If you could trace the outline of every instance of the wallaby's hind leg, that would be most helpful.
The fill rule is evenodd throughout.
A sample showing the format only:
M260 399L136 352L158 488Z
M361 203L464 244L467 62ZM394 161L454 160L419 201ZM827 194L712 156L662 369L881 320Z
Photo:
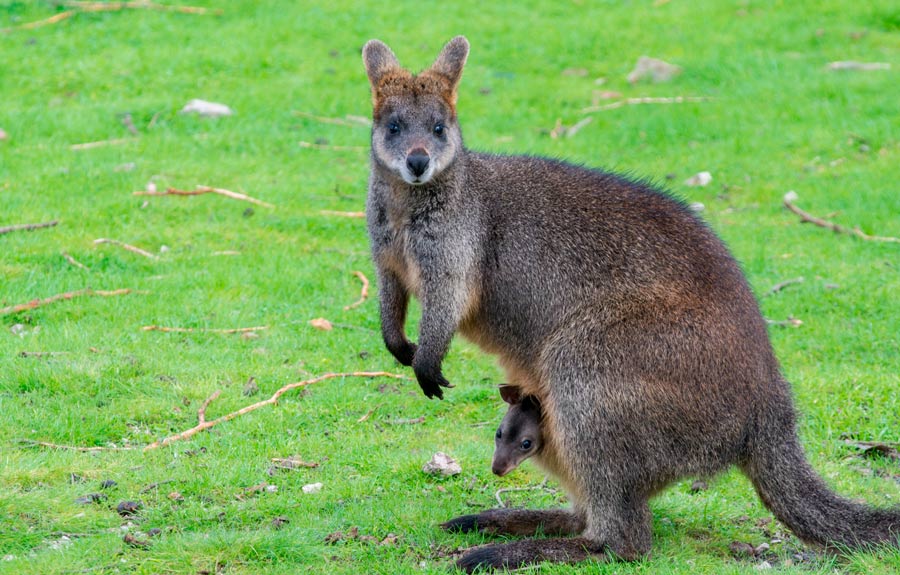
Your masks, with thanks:
M499 535L531 536L541 534L561 536L566 535L579 535L585 528L584 520L571 510L563 509L533 510L521 509L492 509L477 514L460 516L440 525L448 531L466 532L479 531L486 534Z

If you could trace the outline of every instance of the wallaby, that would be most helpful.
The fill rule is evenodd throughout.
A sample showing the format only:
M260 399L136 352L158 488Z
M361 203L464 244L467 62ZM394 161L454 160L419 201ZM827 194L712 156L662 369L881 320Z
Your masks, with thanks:
M367 222L378 280L383 338L388 349L403 365L411 365L426 396L440 398L447 383L440 366L456 330L494 355L524 395L540 398L544 444L538 462L559 479L572 500L574 510L528 511L497 510L451 520L444 528L528 534L542 530L578 536L570 538L529 539L472 549L457 561L461 568L513 567L545 560L573 562L610 553L623 559L636 559L651 550L651 522L648 499L673 481L689 475L708 476L736 464L749 477L765 505L805 542L849 547L895 541L900 530L900 509L874 509L836 496L809 466L797 437L790 387L781 374L758 305L740 268L721 241L686 205L645 182L545 158L476 153L465 149L457 116L457 90L469 49L467 39L457 36L445 46L433 65L416 76L401 67L393 52L379 40L368 41L362 53L374 101ZM410 295L421 300L422 314L417 347L403 333Z
M541 453L543 445L540 404L536 397L522 396L519 387L512 385L503 385L499 388L501 397L509 407L495 434L495 449L492 460L492 472L499 476L504 476L520 465L524 460Z

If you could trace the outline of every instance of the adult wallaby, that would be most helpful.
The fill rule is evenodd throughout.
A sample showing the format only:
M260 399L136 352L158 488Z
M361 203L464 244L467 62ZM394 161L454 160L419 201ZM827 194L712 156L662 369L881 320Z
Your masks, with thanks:
M464 148L456 111L457 89L470 46L463 36L449 41L432 66L416 76L403 69L387 45L373 39L362 50L374 102L367 222L378 276L383 338L389 351L404 365L411 365L427 397L442 397L442 361L456 330L498 357L510 380L541 402L544 445L539 460L565 486L575 510L493 511L448 522L448 529L504 531L505 518L518 534L537 532L547 525L579 537L524 540L473 549L458 561L462 568L514 566L546 560L575 562L606 551L626 560L648 553L652 542L648 498L682 476L712 474L737 464L750 479L766 506L805 542L850 546L895 540L900 528L900 509L871 509L835 495L809 466L797 438L790 388L780 373L758 305L738 265L715 234L683 204L644 182L548 159L475 153ZM410 294L423 304L418 347L406 338L404 326Z

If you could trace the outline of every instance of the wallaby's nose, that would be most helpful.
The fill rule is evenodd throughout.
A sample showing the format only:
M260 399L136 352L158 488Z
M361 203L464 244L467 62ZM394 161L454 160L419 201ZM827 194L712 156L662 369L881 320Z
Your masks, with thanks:
M427 153L424 149L419 148L412 150L412 151L407 158L407 165L412 174L417 178L424 174L428 167L430 159Z

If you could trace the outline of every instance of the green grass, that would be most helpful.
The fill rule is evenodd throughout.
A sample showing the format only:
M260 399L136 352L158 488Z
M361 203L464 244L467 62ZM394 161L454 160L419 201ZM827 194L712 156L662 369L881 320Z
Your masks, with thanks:
M467 144L474 149L542 154L655 178L688 200L705 203L704 216L733 249L759 295L784 279L803 276L806 281L761 300L767 318L802 318L801 328L771 328L773 342L798 399L801 432L812 463L839 492L883 505L900 501L897 462L854 459L842 439L900 440L900 245L860 241L800 223L780 205L784 192L795 189L805 210L874 234L900 236L900 138L896 115L900 41L900 11L893 0L629 2L492 3L198 2L224 11L217 17L140 10L79 15L47 27L0 33L0 126L10 137L0 143L0 225L60 219L57 228L0 235L0 307L86 287L146 291L116 298L82 298L0 318L0 573L443 573L452 566L446 552L483 542L482 537L445 534L436 525L452 516L493 506L497 488L538 484L543 477L530 463L502 480L489 474L493 429L504 409L493 387L502 377L491 358L458 339L444 366L455 387L443 402L426 401L412 380L329 379L191 439L153 451L72 452L29 448L20 439L85 446L140 445L193 426L200 403L218 389L223 393L208 409L212 418L269 395L282 385L328 371L383 370L402 372L380 342L376 300L345 312L360 292L354 269L373 277L363 220L320 215L320 210L360 211L368 173L366 152L302 149L299 140L366 147L368 131L297 117L294 110L327 116L368 115L371 98L358 51L368 38L382 38L414 70L427 66L448 38L465 33L473 46L461 88L459 110ZM546 573L753 573L755 562L732 559L728 546L736 540L757 544L772 540L755 521L768 515L743 477L734 472L711 480L709 490L692 495L685 480L655 499L653 557L634 564L546 567ZM878 551L784 565L799 544L790 537L772 547L779 572L891 574L900 570L900 551ZM557 120L574 125L598 89L629 96L711 96L699 104L632 106L600 113L572 139L548 137ZM276 205L273 210L217 196L144 198L131 195L151 181L184 189L203 183L243 192ZM669 84L628 84L624 78L640 55L660 57L685 69ZM63 10L48 2L2 2L0 28L41 20ZM147 324L218 328L269 325L256 339L232 335L140 331ZM459 477L436 481L419 470L438 449L453 455L465 469ZM237 115L213 120L177 114L191 97L225 102ZM373 537L400 536L392 546L350 540L326 546L326 534L355 527ZM824 69L831 60L889 61L890 71L835 73ZM73 152L71 144L126 137L123 114L130 114L141 135L124 144ZM321 466L267 476L271 458L297 454ZM124 544L122 524L134 531L163 530L146 550ZM555 506L562 496L534 491L512 494L519 505ZM158 262L92 240L112 237L160 254ZM75 503L109 478L118 482L101 504ZM122 500L142 500L140 515L124 522L113 509ZM714 174L708 187L688 189L681 182L702 169ZM306 322L320 316L342 325L329 332L315 330ZM264 481L278 486L276 493L235 496ZM252 399L240 394L251 375L262 391ZM391 425L391 421L425 415L420 425ZM22 351L66 352L48 357L19 357ZM91 269L86 272L65 262L64 251ZM323 482L321 493L304 494L302 485ZM278 515L290 521L279 530L270 523ZM142 494L152 483L172 481Z

